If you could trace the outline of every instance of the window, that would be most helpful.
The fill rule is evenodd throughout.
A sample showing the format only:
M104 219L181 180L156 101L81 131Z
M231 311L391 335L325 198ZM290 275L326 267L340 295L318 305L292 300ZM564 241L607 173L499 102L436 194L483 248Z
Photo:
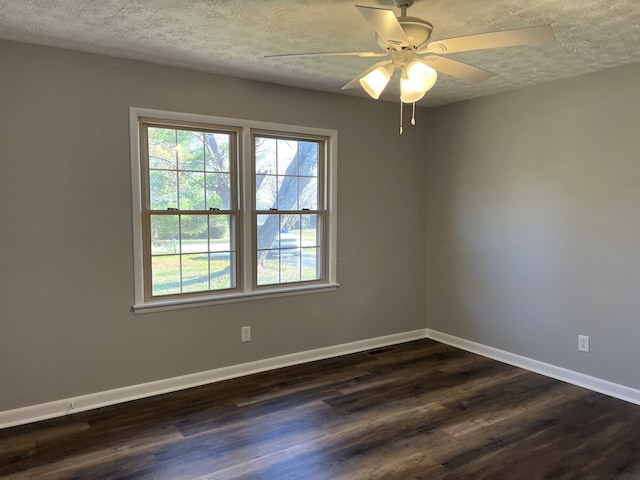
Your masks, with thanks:
M322 280L324 271L322 250L325 243L323 236L323 225L326 212L323 208L324 203L319 185L322 179L319 173L323 171L324 141L305 139L287 136L271 136L267 134L253 134L253 140L255 201L257 238L257 258L254 278L257 286L285 283Z
M161 310L196 305L253 299L265 296L297 294L337 288L335 269L336 232L335 165L337 134L333 131L195 115L131 108L132 167L136 312Z
M236 183L236 162L230 160L237 157L237 131L165 123L151 119L140 119L141 158L144 163L143 185L145 207L143 217L144 256L149 279L145 284L146 299L164 296L199 292L235 289L237 285L236 236L238 214L238 205Z

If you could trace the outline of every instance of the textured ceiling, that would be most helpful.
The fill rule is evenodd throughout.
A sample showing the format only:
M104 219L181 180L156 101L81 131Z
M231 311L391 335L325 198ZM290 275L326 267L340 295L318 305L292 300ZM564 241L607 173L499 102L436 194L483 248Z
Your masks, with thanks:
M354 8L355 4L388 8L400 13L390 0L170 0L0 0L0 38L104 54L343 94L366 96L359 88L341 92L342 86L379 59L352 57L303 57L266 59L263 55L315 51L374 50L378 48L371 27ZM477 33L546 24L554 28L557 44L519 47L453 54L449 57L495 72L496 76L473 86L441 74L435 87L419 103L424 106L435 106L640 61L640 0L417 0L407 14L425 19L434 25L432 40ZM397 84L387 88L381 99L398 102Z

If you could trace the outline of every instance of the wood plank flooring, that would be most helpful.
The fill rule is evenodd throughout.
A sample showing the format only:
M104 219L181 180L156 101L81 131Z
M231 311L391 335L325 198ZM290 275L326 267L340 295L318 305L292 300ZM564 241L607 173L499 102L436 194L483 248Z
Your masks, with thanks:
M640 407L429 340L418 341L286 368L29 425L0 430L0 479L66 479L243 480L466 479L518 480L553 479L599 480L614 479L640 479Z

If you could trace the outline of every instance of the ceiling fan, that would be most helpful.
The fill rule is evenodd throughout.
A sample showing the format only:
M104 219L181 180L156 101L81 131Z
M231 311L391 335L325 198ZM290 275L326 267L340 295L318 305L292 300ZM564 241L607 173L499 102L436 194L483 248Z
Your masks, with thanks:
M393 0L401 12L399 18L389 9L356 5L356 8L373 28L377 42L383 52L361 51L297 53L266 56L270 57L327 56L388 57L369 67L344 86L343 90L361 86L373 99L378 99L396 70L400 70L400 95L401 103L411 103L415 105L436 82L438 72L472 83L479 82L496 75L489 71L442 56L444 54L505 47L551 43L555 41L554 33L550 26L545 25L442 39L429 42L433 28L432 24L419 18L407 16L407 8L413 5L414 0Z

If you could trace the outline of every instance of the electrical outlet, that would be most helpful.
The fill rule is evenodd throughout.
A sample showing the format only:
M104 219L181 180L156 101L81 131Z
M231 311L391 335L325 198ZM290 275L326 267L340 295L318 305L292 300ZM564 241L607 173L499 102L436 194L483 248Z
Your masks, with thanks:
M245 326L241 328L241 342L247 342L251 341L251 327L249 326Z
M590 350L590 343L589 336L583 335L579 335L578 338L578 350L584 352L589 352Z

